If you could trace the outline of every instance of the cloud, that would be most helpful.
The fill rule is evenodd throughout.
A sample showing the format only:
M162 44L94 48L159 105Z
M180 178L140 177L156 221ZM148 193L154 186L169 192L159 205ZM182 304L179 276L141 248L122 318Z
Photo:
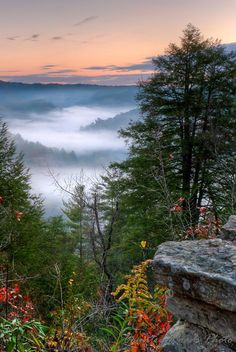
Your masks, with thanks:
M101 73L100 75L94 74L93 75L79 74L79 71L68 67L64 68L59 65L53 64L46 64L41 67L41 73L29 75L12 75L5 73L0 74L0 79L13 82L34 83L43 83L48 84L52 83L69 84L85 84L108 85L135 85L138 81L148 79L154 70L151 56L139 63L121 66L115 65L98 66L100 65L85 67L84 70L97 71Z
M49 75L62 74L74 73L78 72L77 70L70 68L65 68L59 69L60 67L59 65L53 64L48 64L40 67L40 70L43 71L47 71L46 73L42 73L42 75L51 76ZM57 70L53 70L53 69L58 68Z
M61 36L55 36L50 39L54 40L60 40L65 39Z
M34 34L30 37L32 37L32 39L36 39L41 35L39 34Z
M21 37L19 36L12 36L5 38L10 41L14 41L19 38Z
M99 70L105 71L103 70L116 70L116 66L117 67L119 66L111 65L107 65L105 66L95 66L85 67L82 69L89 70L93 70L98 71L96 70L100 71Z
M91 16L87 17L78 22L73 25L75 26L80 26L92 21L96 20L98 17L99 16Z
M138 70L145 71L153 71L153 64L152 59L147 59L141 63L137 64L134 64L126 66L122 66L118 67L118 71L134 71Z
M27 39L27 40L34 41L38 40L40 36L40 34L36 33L37 34L33 34L28 38Z
M72 69L61 69L63 70L54 71L50 71L50 74L60 74L71 73L75 73L79 71Z
M58 66L54 64L48 64L46 65L41 66L41 70L49 70L54 68Z
M152 58L147 58L141 63L133 64L125 66L110 65L102 66L95 66L85 67L84 69L88 70L103 71L117 71L121 72L138 71L153 71L153 67Z
M15 73L20 71L14 70L0 70L0 73Z

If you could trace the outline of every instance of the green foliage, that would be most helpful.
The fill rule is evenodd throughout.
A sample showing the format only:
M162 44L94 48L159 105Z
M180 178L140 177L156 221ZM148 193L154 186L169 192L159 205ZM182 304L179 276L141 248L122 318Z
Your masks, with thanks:
M88 211L86 207L85 192L85 186L82 184L77 184L74 189L71 198L68 202L64 202L64 213L68 219L68 227L69 225L71 235L73 235L75 241L78 247L80 259L84 258L83 257L83 247L86 246L86 236L88 232L89 223L89 216Z
M8 133L7 127L5 123L0 122L0 190L1 202L0 206L1 224L1 230L0 241L1 249L6 252L10 261L14 258L17 251L17 247L21 245L22 242L28 242L29 232L31 236L38 232L37 224L42 214L42 209L40 200L31 194L29 175L28 170L25 169L22 155L16 155L15 144L11 140Z
M161 288L150 289L146 271L151 261L146 261L134 267L123 284L124 276L132 266L152 256L158 244L168 239L205 238L217 235L221 222L226 215L235 211L236 168L235 163L236 137L236 114L235 91L236 59L234 54L227 54L218 41L203 38L199 30L189 24L183 34L180 45L170 44L166 54L153 60L155 72L151 78L140 84L137 98L142 116L119 133L127 142L129 152L126 160L112 165L104 176L88 190L82 181L77 184L69 201L64 204L64 217L43 218L42 201L31 192L29 171L24 167L22 155L18 155L5 124L0 122L0 212L1 308L6 319L0 318L2 348L8 351L64 350L77 351L92 351L92 341L98 350L125 351L159 351L162 338L170 326L171 316L165 309L165 291ZM14 296L18 286L9 290L10 284L17 278L23 282L25 293L29 293L37 309L34 313L52 325L46 337L44 325L34 320L25 321L6 310L7 302L13 307ZM120 283L112 298L111 292ZM100 119L96 124L104 125ZM114 296L119 304L116 308ZM108 347L111 338L113 344Z
M30 184L30 178L28 170L24 166L22 155L17 155L14 143L11 139L6 124L1 122L0 125L0 194L1 198L0 207L0 212L1 218L0 223L1 227L0 242L0 256L4 278L6 274L9 280L14 280L16 277L35 276L39 274L38 258L39 258L39 241L43 232L43 222L42 217L43 213L41 200L32 194Z
M80 278L80 283L79 292L91 297L96 289L96 272L93 263L84 266L76 253L78 243L78 239L73 232L69 232L68 226L62 217L55 217L48 220L43 219L42 205L40 199L32 195L30 184L30 177L28 171L25 169L22 156L16 153L15 146L10 137L5 123L0 123L0 209L1 221L0 248L1 270L3 279L13 280L17 277L30 279L25 285L25 287L32 297L37 306L38 312L42 314L46 318L50 310L55 308L60 303L60 295L57 277L55 277L55 265L58 265L61 273L63 294L66 294L68 287L68 282L73 272L76 272Z
M91 262L95 263L101 278L99 287L101 294L103 300L105 295L107 301L111 300L111 294L113 287L113 276L111 252L115 238L117 220L119 212L119 201L117 196L106 187L105 178L103 181L99 181L89 188L86 189L83 181L76 184L71 199L65 203L65 208L64 212L68 218L68 224L73 235L77 240L78 245L77 252L81 260L81 264L85 266L91 265Z
M25 352L42 351L44 350L45 334L47 328L40 322L32 320L23 323L20 319L7 320L0 317L0 347L6 348L6 352L15 352L13 351Z
M121 131L121 135L127 142L129 153L128 157L124 162L116 163L111 166L114 177L110 187L120 193L120 224L119 239L115 248L122 254L117 260L124 265L122 270L130 264L127 258L138 259L137 252L140 241L147 240L149 244L150 256L154 253L156 246L167 239L175 239L190 226L197 225L200 216L199 209L206 205L214 214L216 218L222 218L235 211L235 170L236 130L235 77L236 73L235 54L227 54L218 41L203 38L199 30L189 24L183 33L180 45L170 44L166 54L153 60L155 74L148 80L140 83L138 98L143 119ZM180 197L184 199L181 212L176 212L172 209Z
M125 345L127 342L127 336L132 329L129 325L129 322L128 305L123 302L121 302L114 312L110 317L111 323L100 329L109 337L112 342L109 342L111 346L109 350L113 352L115 352L120 351L120 347Z

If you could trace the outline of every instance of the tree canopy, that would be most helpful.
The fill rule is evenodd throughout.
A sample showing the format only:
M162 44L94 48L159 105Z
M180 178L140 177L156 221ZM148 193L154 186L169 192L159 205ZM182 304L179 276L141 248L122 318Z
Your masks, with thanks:
M150 240L154 248L158 242L168 238L176 238L179 232L198 222L201 207L207 206L217 217L225 211L232 212L235 206L235 174L236 118L235 91L236 57L234 53L227 53L218 40L204 39L199 30L190 23L184 31L179 45L175 44L170 44L164 55L154 58L153 61L155 72L150 79L140 82L140 87L137 99L139 103L142 119L120 132L121 136L126 139L129 150L128 158L123 162L111 165L119 176L116 183L123 195L121 199L125 210L125 219L122 229L135 243L143 239Z

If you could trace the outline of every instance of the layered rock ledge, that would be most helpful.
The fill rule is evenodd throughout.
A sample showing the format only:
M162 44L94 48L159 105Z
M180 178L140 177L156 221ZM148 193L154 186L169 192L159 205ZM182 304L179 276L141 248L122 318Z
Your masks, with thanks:
M159 246L154 258L153 267L157 284L170 288L167 300L167 308L179 321L167 334L163 342L163 348L165 352L226 351L236 351L236 246L234 242L217 239L212 240L189 241L175 242L167 242Z

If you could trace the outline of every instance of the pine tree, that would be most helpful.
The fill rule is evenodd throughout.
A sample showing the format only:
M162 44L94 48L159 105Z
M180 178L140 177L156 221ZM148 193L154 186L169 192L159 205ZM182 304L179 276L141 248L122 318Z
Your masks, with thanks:
M203 205L209 207L214 213L217 218L226 208L228 211L231 202L235 179L235 160L236 132L235 96L236 88L235 81L236 67L235 54L226 52L220 42L209 39L204 39L198 29L190 24L184 31L179 46L175 44L170 44L165 54L153 60L155 72L151 78L141 83L138 98L143 119L131 125L120 133L128 143L129 155L126 161L112 165L121 174L117 181L123 194L122 200L124 212L124 223L122 231L127 233L125 238L136 243L143 239L149 240L154 248L158 242L168 238L175 238L179 231L197 223L199 218L199 210ZM180 198L181 205L177 203Z
M66 202L64 202L64 208L63 213L67 216L68 220L68 226L73 237L75 242L75 248L78 252L81 260L83 259L84 246L86 246L86 235L88 224L87 226L88 219L88 215L86 211L85 190L85 186L82 184L77 184L74 188L73 194L72 194L70 199Z
M17 154L14 142L8 132L7 125L1 121L0 126L0 197L1 226L0 243L2 251L8 252L9 260L13 259L16 248L18 242L23 242L24 240L23 236L27 234L28 222L32 225L34 220L40 218L42 214L42 208L40 199L32 195L30 184L30 176L28 171L24 166L23 157L21 154Z

